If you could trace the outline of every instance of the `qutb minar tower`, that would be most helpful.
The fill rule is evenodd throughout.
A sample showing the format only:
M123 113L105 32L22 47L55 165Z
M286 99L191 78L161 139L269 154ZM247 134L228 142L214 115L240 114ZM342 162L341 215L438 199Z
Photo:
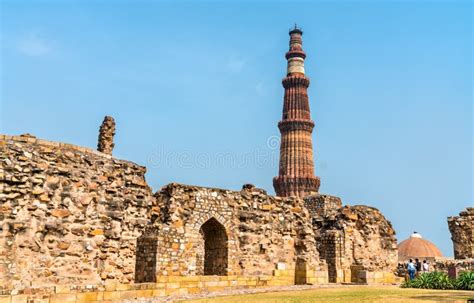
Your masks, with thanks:
M302 30L296 27L289 32L290 38L290 50L286 53L287 65L287 76L283 79L282 83L285 90L282 120L278 124L281 135L279 175L273 179L273 184L277 195L283 197L294 196L298 196L302 197L319 190L320 180L314 173L314 166L311 134L315 123L311 120L309 102L307 90L311 81L305 76L304 63L306 55L302 48Z

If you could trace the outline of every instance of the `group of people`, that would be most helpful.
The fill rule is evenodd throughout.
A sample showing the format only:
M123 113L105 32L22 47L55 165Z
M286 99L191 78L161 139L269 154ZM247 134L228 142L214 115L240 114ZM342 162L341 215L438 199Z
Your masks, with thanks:
M424 272L429 272L430 267L428 262L424 259L422 263L417 257L414 262L411 258L408 263L404 264L400 263L398 265L398 270L399 274L401 274L405 275L408 279L412 280L420 274Z

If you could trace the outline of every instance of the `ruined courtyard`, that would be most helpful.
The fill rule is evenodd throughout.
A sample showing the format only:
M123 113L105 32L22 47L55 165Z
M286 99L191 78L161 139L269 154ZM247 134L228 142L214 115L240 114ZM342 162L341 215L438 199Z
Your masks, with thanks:
M302 30L296 27L290 31L287 71L282 83L285 90L282 119L278 124L281 134L279 174L273 180L276 196L268 195L267 190L243 183L240 191L171 183L154 192L145 179L146 167L113 157L114 135L120 131L112 117L106 116L100 128L97 150L65 143L47 141L28 134L18 136L0 135L0 302L116 302L122 300L192 294L229 289L271 287L298 285L325 285L329 283L394 284L403 280L395 275L398 258L396 233L389 220L375 207L364 205L345 205L339 197L319 192L320 178L315 175L311 135L315 124L311 119L307 89L310 84L304 69L305 53L302 46ZM457 217L449 218L449 227L452 232L456 259L473 260L473 209L469 208Z

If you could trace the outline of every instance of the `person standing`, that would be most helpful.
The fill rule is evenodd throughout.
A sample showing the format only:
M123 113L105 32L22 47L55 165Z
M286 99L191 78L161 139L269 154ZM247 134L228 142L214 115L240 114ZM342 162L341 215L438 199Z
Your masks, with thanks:
M416 276L418 277L421 272L422 268L422 265L418 258L415 259L416 271Z
M414 264L412 259L410 259L408 264L407 267L410 281L411 279L412 281L415 277L416 268L415 264Z
M429 272L429 265L426 260L423 260L423 266L422 264L423 272L425 273Z

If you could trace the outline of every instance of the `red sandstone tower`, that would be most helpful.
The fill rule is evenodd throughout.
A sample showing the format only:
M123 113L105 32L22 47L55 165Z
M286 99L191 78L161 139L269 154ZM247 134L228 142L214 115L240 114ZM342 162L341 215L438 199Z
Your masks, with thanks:
M290 38L290 50L286 53L287 65L287 76L283 79L282 83L285 90L282 120L278 124L281 135L279 175L273 179L273 184L277 195L282 197L295 196L302 197L319 190L320 183L320 179L314 175L314 167L311 135L315 123L311 120L307 89L310 83L309 79L305 75L304 66L304 62L306 55L302 48L302 30L296 27L289 32Z

